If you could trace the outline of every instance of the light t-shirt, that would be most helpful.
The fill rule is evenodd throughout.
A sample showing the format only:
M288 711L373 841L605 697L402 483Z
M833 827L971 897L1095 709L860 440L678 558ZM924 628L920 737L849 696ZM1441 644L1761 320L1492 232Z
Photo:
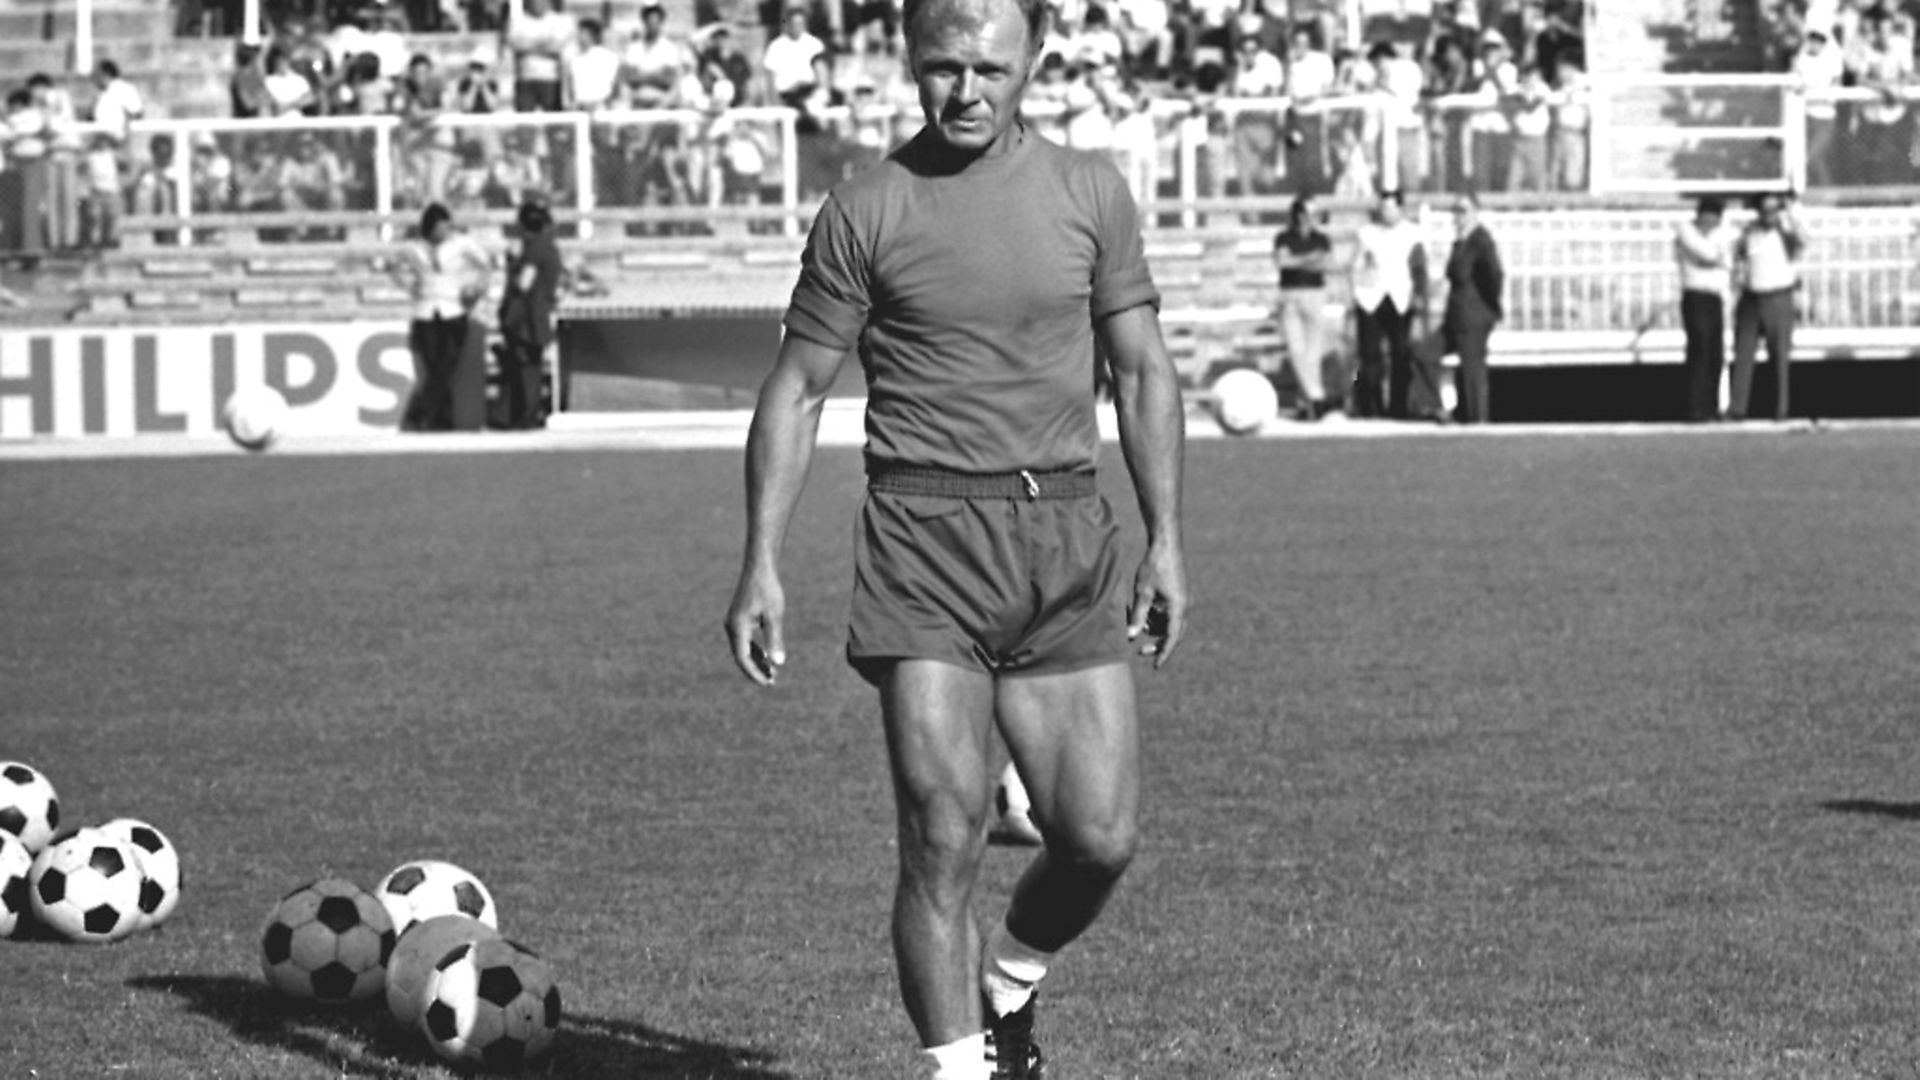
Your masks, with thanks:
M766 43L762 53L762 67L767 71L772 91L777 97L814 81L813 58L825 51L825 44L809 32L796 38L783 34Z
M834 188L814 221L785 323L787 332L833 348L858 349L868 385L867 450L869 459L980 474L1092 465L1100 452L1095 410L1093 323L1109 315L1160 299L1146 262L1136 206L1108 156L1059 147L1022 126L1017 146L946 173L932 159L937 139L924 131L879 164Z

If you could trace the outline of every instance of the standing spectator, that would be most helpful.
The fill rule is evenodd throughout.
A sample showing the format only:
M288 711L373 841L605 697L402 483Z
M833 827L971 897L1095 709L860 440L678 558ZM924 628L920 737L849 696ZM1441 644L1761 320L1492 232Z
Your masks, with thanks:
M80 217L80 243L88 248L109 249L118 247L120 222L126 199L118 147L111 138L103 133L95 133L84 159L85 192ZM152 145L158 146L160 140L157 136ZM160 182L166 183L163 173Z
M389 273L410 294L413 304L409 339L418 378L418 388L407 410L409 424L419 431L445 431L453 429L453 381L470 328L470 314L486 292L490 261L475 241L453 227L451 212L436 202L422 211L419 240L408 245Z
M761 65L766 75L769 95L782 103L798 109L813 89L815 57L826 51L825 43L809 32L807 10L804 5L794 4L787 7L784 14L781 34L766 43L762 50Z
M511 19L503 36L504 43L514 62L514 110L523 113L560 111L565 105L563 75L568 54L573 48L578 30L571 16L549 7L548 0L524 0L521 14Z
M1291 102L1286 125L1288 175L1295 189L1302 192L1321 193L1328 189L1330 172L1327 167L1328 146L1328 116L1318 105L1318 100L1334 91L1336 71L1332 56L1316 47L1313 31L1300 25L1289 33L1284 92Z
M1774 378L1776 420L1786 420L1789 414L1789 370L1796 313L1795 301L1799 283L1797 261L1805 242L1782 196L1770 193L1754 201L1756 216L1736 243L1733 268L1741 287L1735 309L1734 355L1729 397L1729 418L1739 420L1746 418L1758 343L1764 338Z
M731 31L723 22L707 28L704 43L697 56L703 73L710 73L711 89L717 104L728 108L752 104L757 101L754 64L740 48ZM720 81L723 77L731 93L720 93Z
M564 95L571 108L590 112L608 108L613 104L619 87L621 59L619 54L604 42L604 26L598 19L581 19L578 25L576 46L565 60L566 91Z
M179 213L182 196L172 176L176 155L176 141L172 135L160 134L154 136L148 143L148 159L134 167L125 188L125 198L132 214L139 216L172 216ZM176 230L155 230L154 239L160 243L172 243L179 237ZM195 200L193 210L219 212L231 209L230 205L206 206ZM114 172L119 173L117 159ZM90 172L93 166L90 154ZM104 173L104 162L100 166Z
M1400 46L1384 39L1369 49L1369 59L1374 69L1374 86L1382 101L1382 138L1394 140L1396 174L1387 180L1400 191L1409 192L1423 190L1428 172L1425 121L1421 111L1425 72L1417 62L1403 55Z
M1137 79L1166 79L1170 73L1175 59L1175 44L1169 0L1117 0L1119 19L1118 32L1125 44L1127 82Z
M1862 177L1867 184L1892 184L1910 178L1913 170L1909 162L1911 139L1909 118L1904 93L1914 76L1913 42L1894 34L1894 16L1887 8L1876 6L1864 18L1864 45L1854 74L1860 85L1878 92L1879 100L1858 107L1858 125L1854 133Z
M35 73L26 83L36 105L46 118L48 134L48 238L50 248L58 251L82 245L81 206L88 196L87 184L82 169L84 156L92 141L79 130L80 118L71 94L44 73ZM110 134L105 140L110 147L117 141Z
M48 247L47 215L50 141L47 119L30 90L22 86L7 95L4 135L6 154L4 171L0 171L0 236L5 236L18 263L29 270L36 266Z
M272 114L273 106L268 89L264 59L266 54L259 45L242 42L235 47L235 69L229 81L229 93L232 116L237 119L248 119Z
M1380 195L1373 220L1360 228L1350 269L1352 294L1358 315L1358 370L1351 400L1354 416L1407 418L1412 371L1412 323L1416 314L1424 318L1427 300L1427 260L1417 227L1405 218L1403 196L1399 191L1387 191Z
M1584 191L1588 183L1588 161L1591 112L1587 82L1578 53L1562 52L1557 61L1551 98L1552 126L1550 162L1554 188L1561 191Z
M1426 74L1424 91L1431 164L1436 185L1441 190L1455 193L1468 188L1467 141L1466 131L1470 113L1449 99L1468 94L1473 86L1473 68L1465 48L1455 34L1443 34L1435 38Z
M1116 165L1126 179L1136 204L1144 210L1159 197L1159 131L1151 111L1152 97L1138 85L1122 90L1114 128L1113 153Z
M493 46L484 42L475 46L469 56L466 72L455 82L448 111L456 114L488 115L510 109L510 100L500 89L494 70L499 56ZM500 147L500 129L477 126L466 130L456 130L456 139L471 141L478 144L483 155L489 157L498 155Z
M377 58L379 76L390 84L398 81L411 59L411 50L405 34L406 17L400 10L384 7L374 7L368 17L370 28L365 41L363 51Z
M498 311L499 325L506 346L501 356L501 375L505 392L505 426L517 430L543 427L546 420L541 400L545 353L554 336L553 320L558 292L563 276L562 260L552 234L552 217L544 206L531 202L521 205L517 214L518 236L508 254L505 288Z
M658 0L648 0L641 12L641 33L627 45L622 58L621 77L626 104L637 109L671 108L679 92L681 81L694 67L689 48L665 32L666 10Z
M1234 114L1231 131L1235 170L1242 195L1271 195L1279 186L1276 169L1283 152L1283 115L1278 111L1256 108ZM1286 74L1280 59L1263 48L1258 33L1244 32L1237 40L1227 92L1230 97L1252 99L1276 98L1284 94Z
M452 127L435 121L448 112L448 90L434 69L432 57L422 53L414 56L407 65L406 73L396 86L396 110L402 121L399 133L403 183L412 205L423 206L445 200L448 178L456 164L456 133Z
M1731 285L1732 251L1722 230L1724 203L1718 196L1700 197L1694 217L1676 228L1674 247L1681 286L1681 321L1685 336L1685 367L1687 379L1687 418L1695 424L1712 420L1717 415L1719 386L1725 363L1725 304Z
M1804 43L1793 59L1792 69L1799 91L1805 95L1807 180L1809 187L1828 187L1834 183L1834 151L1838 114L1834 92L1844 83L1845 71L1840 51L1832 47L1826 32L1817 27L1810 27Z
M1476 68L1473 91L1480 102L1467 126L1472 145L1470 158L1474 185L1483 190L1495 189L1510 177L1513 133L1510 110L1519 89L1519 72L1511 57L1511 51L1504 36L1497 30L1489 28L1482 37L1481 56Z
M1498 248L1490 232L1480 220L1478 199L1468 192L1459 197L1455 213L1456 238L1445 269L1449 289L1442 328L1445 351L1459 356L1457 420L1466 424L1482 424L1490 419L1488 356L1490 335L1495 325L1503 319L1504 272Z
M1312 194L1298 194L1291 203L1288 225L1274 237L1273 260L1279 274L1279 320L1286 359L1305 398L1302 419L1315 419L1325 411L1327 397L1322 373L1330 334L1326 312L1327 297L1326 276L1332 262L1332 243L1324 230Z
M103 59L97 62L92 78L97 91L91 113L94 123L114 138L123 148L127 139L131 122L145 117L144 100L138 89L121 75L118 65L112 59Z
M1548 172L1550 153L1549 142L1552 129L1552 108L1549 88L1543 74L1537 67L1529 66L1522 72L1517 94L1511 100L1511 150L1503 190L1544 192L1551 187Z
M269 111L267 115L280 116L300 114L314 108L320 100L315 86L309 79L294 68L291 54L279 46L271 46L266 54L264 83Z

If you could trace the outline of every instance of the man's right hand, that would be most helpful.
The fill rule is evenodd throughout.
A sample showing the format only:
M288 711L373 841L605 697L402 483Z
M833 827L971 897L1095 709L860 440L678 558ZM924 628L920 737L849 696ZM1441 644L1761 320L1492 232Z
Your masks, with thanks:
M746 677L761 686L772 686L785 659L783 626L784 592L776 574L770 570L758 572L750 568L743 571L726 618L726 630L735 663Z

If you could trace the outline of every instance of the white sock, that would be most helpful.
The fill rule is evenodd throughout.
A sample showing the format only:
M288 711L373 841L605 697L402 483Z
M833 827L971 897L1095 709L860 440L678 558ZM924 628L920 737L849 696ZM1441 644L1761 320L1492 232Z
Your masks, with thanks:
M924 1049L921 1056L926 1066L928 1080L989 1080L991 1072L986 1056L985 1033L971 1035L942 1046Z
M1031 997L1035 986L1045 975L1054 955L1028 946L1015 939L1002 920L991 932L984 951L982 966L982 985L995 1016L1006 1016L1021 1009Z

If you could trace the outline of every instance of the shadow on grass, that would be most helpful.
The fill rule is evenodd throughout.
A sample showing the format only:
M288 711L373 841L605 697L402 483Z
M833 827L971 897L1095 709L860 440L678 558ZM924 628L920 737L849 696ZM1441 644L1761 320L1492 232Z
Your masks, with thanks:
M1920 802L1892 802L1870 799L1827 800L1819 804L1822 809L1835 812L1884 817L1904 821L1920 821Z
M439 1064L424 1041L392 1020L379 1004L336 1010L303 1006L280 996L259 981L235 976L182 975L139 977L127 981L133 989L164 991L182 999L194 1013L219 1021L248 1043L305 1055L342 1076L404 1080L418 1076L422 1068ZM530 1074L579 1080L611 1080L643 1077L673 1080L790 1080L790 1074L771 1067L772 1057L764 1052L686 1038L630 1021L588 1016L563 1016L561 1032L548 1059L530 1070Z

